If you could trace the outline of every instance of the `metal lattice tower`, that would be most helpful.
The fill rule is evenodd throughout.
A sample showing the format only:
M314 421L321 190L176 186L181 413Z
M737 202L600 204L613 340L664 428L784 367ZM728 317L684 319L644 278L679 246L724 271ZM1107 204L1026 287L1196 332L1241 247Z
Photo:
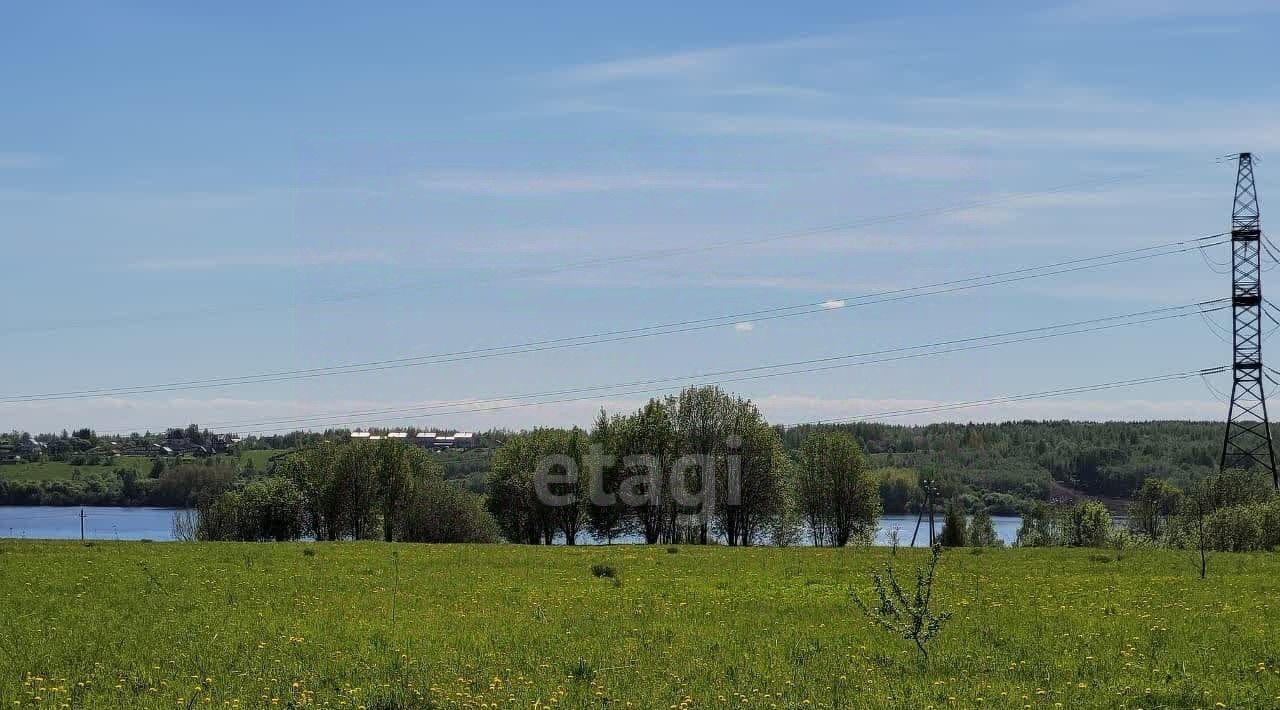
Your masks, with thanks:
M1276 486L1280 487L1264 395L1262 350L1261 233L1259 208L1251 152L1238 155L1238 171L1232 217L1231 243L1232 249L1233 378L1233 383L1221 460L1222 469L1261 469L1270 473Z

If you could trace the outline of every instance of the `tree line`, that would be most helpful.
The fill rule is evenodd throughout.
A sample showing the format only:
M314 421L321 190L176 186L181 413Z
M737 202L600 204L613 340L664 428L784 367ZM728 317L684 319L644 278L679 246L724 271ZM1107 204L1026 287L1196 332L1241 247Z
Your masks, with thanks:
M497 527L478 496L443 479L441 466L425 451L399 441L324 441L299 449L280 461L274 475L250 481L198 502L194 511L176 517L175 532L180 539L259 541L284 541L308 537L318 540L379 539L389 542L492 542L498 539Z
M798 460L786 455L779 429L768 424L752 402L709 386L687 388L678 395L651 400L630 414L601 413L591 429L541 429L513 435L495 451L486 486L486 504L508 541L531 544L576 543L584 533L604 542L635 534L649 544L706 544L716 539L733 546L762 543L789 544L806 532L815 544L842 545L857 537L870 538L880 511L878 482L868 468L858 443L846 434L830 433L811 438Z

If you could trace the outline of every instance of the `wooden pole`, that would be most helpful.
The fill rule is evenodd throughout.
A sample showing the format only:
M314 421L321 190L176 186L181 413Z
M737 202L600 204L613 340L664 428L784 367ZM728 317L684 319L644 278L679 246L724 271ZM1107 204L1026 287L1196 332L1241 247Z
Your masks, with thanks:
M935 528L934 513L933 494L934 490L933 483L930 479L927 485L927 492L926 496L927 500L929 520L929 539L931 548L935 545Z

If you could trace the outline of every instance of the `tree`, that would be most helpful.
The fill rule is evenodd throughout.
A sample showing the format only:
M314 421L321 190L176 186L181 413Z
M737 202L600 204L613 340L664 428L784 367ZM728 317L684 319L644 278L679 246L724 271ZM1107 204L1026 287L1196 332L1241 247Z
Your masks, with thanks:
M974 547L998 547L1003 544L996 533L991 515L985 507L977 511L970 520L967 536L968 545Z
M688 387L667 401L675 427L676 455L675 468L670 473L667 485L689 495L679 495L670 511L669 530L679 541L708 544L712 512L706 504L708 494L715 494L718 482L711 474L720 475L722 471L710 471L708 467L720 468L725 459L729 433L734 430L730 422L736 417L745 416L745 412L738 411L743 400L734 398L714 386Z
M124 499L129 502L136 502L141 500L144 496L145 490L139 483L139 474L135 469L127 467L123 467L115 469L115 474L119 478L121 486L121 494Z
M734 420L734 426L742 429L728 434L742 443L736 452L730 449L723 472L716 472L716 528L724 534L729 546L754 544L762 533L782 515L787 502L784 489L787 461L777 432L762 420L754 406L740 407L741 418Z
M442 478L443 467L421 449L390 439L385 439L377 443L373 456L373 462L376 472L377 498L383 522L383 540L389 542L394 539L394 528L403 504L409 497L415 481Z
M557 532L565 535L567 544L574 544L584 518L586 482L581 470L585 439L580 430L551 429L545 428L513 436L495 451L491 470L487 479L488 497L486 503L504 536L512 542L551 545Z
M229 491L199 506L194 537L200 540L268 541L296 540L301 537L303 530L303 496L291 480L283 478L270 478L252 482L240 489Z
M1066 545L1078 547L1104 547L1111 536L1112 522L1110 514L1106 507L1098 501L1085 500L1077 503L1069 509L1066 518Z
M674 520L675 505L665 479L675 455L677 445L674 424L667 401L652 399L634 413L619 420L614 428L614 449L609 452L616 457L620 467L619 500L626 507L648 545L671 539L674 532L670 525Z
M868 472L861 449L849 434L831 432L815 434L806 439L801 447L795 480L796 502L802 517L808 525L815 545L845 546L855 534L865 535L874 528L880 512L880 501L877 482Z
M907 513L912 502L922 498L918 477L914 471L907 469L890 467L877 470L873 472L878 481L880 497L885 514L903 514Z
M853 594L854 601L874 624L915 644L923 659L928 659L926 644L940 633L942 627L951 617L950 612L938 613L931 609L933 585L937 566L942 553L942 545L936 544L932 547L930 560L925 567L917 570L915 591L911 598L907 596L896 578L892 560L885 566L885 575L873 574L873 586L880 603L874 608L869 607Z
M1021 547L1038 547L1053 546L1059 544L1061 540L1061 528L1058 513L1042 502L1037 502L1022 515L1022 522L1017 534L1017 545Z
M1162 539L1167 534L1169 518L1176 514L1182 503L1183 494L1181 490L1167 481L1155 478L1147 478L1135 493L1134 501L1129 508L1129 527L1135 532L1146 536L1154 541Z
M1183 503L1183 510L1180 516L1183 520L1183 526L1190 529L1196 547L1198 575L1203 581L1207 576L1207 567L1209 544L1205 522L1212 510L1213 500L1213 486L1207 482L1203 482L1190 490Z
M496 538L496 527L475 496L447 484L442 480L443 467L426 452L402 442L384 440L376 442L330 441L304 447L282 460L277 468L281 475L253 480L201 510L202 537L217 539L260 540L295 539L305 533L321 540L380 538L388 542L397 540L440 542L489 541Z
M375 530L380 519L379 504L381 500L378 471L376 442L341 442L329 441L299 450L281 461L278 470L292 481L303 494L307 531L320 540L365 539Z
M964 547L967 543L967 527L963 510L958 501L953 499L947 506L942 530L938 542L945 547Z
M233 466L221 462L211 465L206 465L191 463L182 463L164 471L152 490L150 502L154 505L174 507L186 507L197 506L220 495L231 487L235 480L235 472Z
M619 439L626 424L624 418L616 415L611 417L602 409L589 436L591 456L588 472L594 477L589 482L590 491L587 502L587 526L595 537L610 543L630 527L632 520L627 507L617 496L626 468L616 455L620 447Z
M478 497L446 481L436 478L414 481L398 509L396 539L407 542L452 543L492 543L500 538L497 524Z

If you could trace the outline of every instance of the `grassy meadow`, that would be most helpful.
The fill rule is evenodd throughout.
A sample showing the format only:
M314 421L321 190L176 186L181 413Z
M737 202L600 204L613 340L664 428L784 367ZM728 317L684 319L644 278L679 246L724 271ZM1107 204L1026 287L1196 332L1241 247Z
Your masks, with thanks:
M3 707L39 707L654 708L749 707L774 708L984 707L1035 708L1256 708L1280 706L1280 555L1214 555L1207 582L1198 579L1186 554L1062 549L947 551L939 567L935 602L955 614L923 662L909 643L871 626L849 597L851 588L870 601L870 572L889 558L888 549L841 550L633 546L557 548L380 544L95 543L0 541L0 697ZM899 551L899 577L908 585L927 551ZM614 567L617 580L591 574L597 563Z
M0 480L25 481L71 480L77 468L83 474L99 473L104 474L113 474L119 468L131 468L145 476L151 469L153 464L153 458L141 456L117 456L110 464L100 465L76 465L61 461L44 461L0 466ZM216 461L228 461L236 465L243 465L250 462L260 471L266 470L270 465L270 458L284 452L275 450L249 450L235 455L215 456ZM173 459L166 459L167 463L173 464Z
M57 461L46 461L0 466L0 479L19 481L72 480L75 469L79 469L83 474L94 473L112 474L118 468L131 468L144 475L150 470L152 463L147 457L128 456L119 456L109 465L73 465L67 462Z

